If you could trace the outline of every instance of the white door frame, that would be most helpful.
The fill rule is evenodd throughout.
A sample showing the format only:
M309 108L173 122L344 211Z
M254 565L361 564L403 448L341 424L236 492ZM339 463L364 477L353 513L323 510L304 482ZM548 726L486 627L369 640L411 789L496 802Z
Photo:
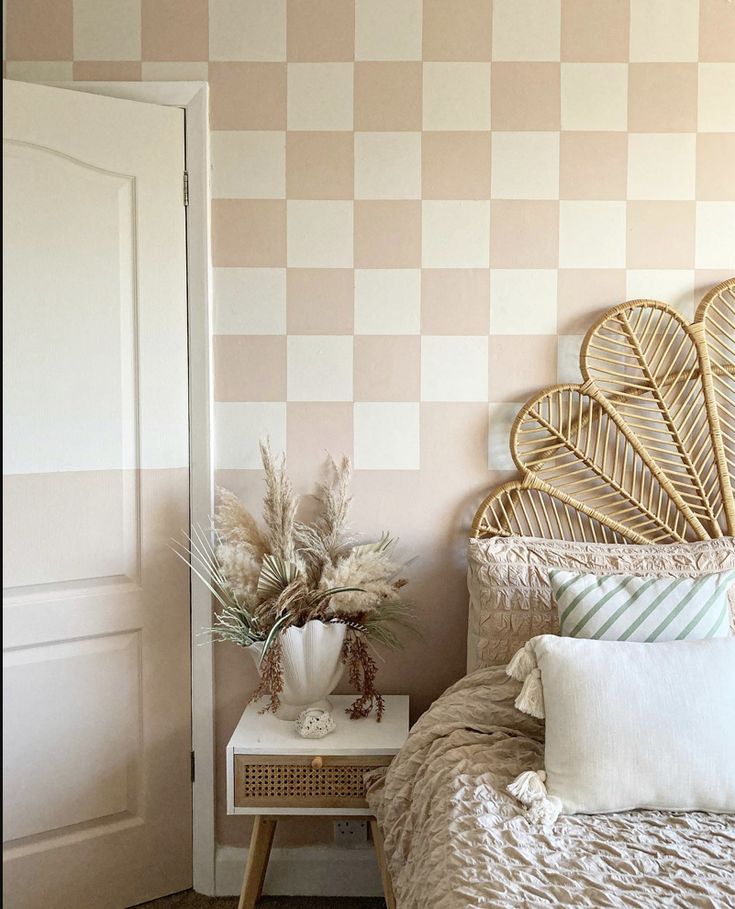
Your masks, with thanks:
M50 85L136 101L180 107L185 111L185 150L189 198L186 214L187 256L189 374L190 492L190 524L208 527L213 508L212 355L212 314L210 220L208 86L206 82L57 82ZM191 609L191 679L192 747L195 775L193 786L193 885L195 890L207 895L215 895L215 885L214 682L212 645L198 636L201 629L211 626L211 597L204 584L190 573Z

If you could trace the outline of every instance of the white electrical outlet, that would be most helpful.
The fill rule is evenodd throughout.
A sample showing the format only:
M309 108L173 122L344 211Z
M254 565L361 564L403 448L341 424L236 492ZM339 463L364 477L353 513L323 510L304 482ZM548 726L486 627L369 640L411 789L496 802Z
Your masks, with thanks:
M360 846L364 845L367 841L367 820L343 820L334 821L334 842L341 847Z

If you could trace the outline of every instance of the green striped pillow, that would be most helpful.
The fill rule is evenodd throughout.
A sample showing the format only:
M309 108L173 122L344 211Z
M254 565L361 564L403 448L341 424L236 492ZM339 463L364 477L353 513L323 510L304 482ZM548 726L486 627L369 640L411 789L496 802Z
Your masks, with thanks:
M704 639L729 636L729 613L728 590L735 579L735 570L684 578L610 575L598 576L551 568L549 578L558 610L561 635L576 638L646 642Z

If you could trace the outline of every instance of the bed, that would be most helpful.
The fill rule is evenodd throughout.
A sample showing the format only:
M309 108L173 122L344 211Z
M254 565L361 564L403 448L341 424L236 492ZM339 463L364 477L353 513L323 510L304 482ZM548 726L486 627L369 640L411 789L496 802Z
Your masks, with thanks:
M505 788L522 770L544 766L544 724L513 707L521 685L507 676L503 665L530 636L556 631L557 617L544 580L547 565L581 564L593 572L602 561L608 569L673 574L735 566L735 504L731 483L735 465L735 278L714 287L703 299L691 325L664 303L634 300L606 313L588 332L580 354L584 383L544 389L521 409L511 432L511 449L520 474L485 498L474 520L469 560L470 613L468 639L468 674L442 695L414 726L406 744L391 766L368 776L368 799L378 819L398 909L511 909L515 907L668 907L722 909L735 905L735 815L636 811L615 814L562 816L551 826L533 824Z

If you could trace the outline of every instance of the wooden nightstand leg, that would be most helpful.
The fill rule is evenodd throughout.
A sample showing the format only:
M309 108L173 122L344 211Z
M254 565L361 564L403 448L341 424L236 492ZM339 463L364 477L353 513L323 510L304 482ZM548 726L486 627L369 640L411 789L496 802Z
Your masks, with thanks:
M396 909L396 903L389 872L386 862L384 850L384 843L381 831L375 818L371 817L369 820L371 833L381 876L382 883L387 909Z
M261 895L277 822L275 816L255 816L241 894L237 909L253 909Z

